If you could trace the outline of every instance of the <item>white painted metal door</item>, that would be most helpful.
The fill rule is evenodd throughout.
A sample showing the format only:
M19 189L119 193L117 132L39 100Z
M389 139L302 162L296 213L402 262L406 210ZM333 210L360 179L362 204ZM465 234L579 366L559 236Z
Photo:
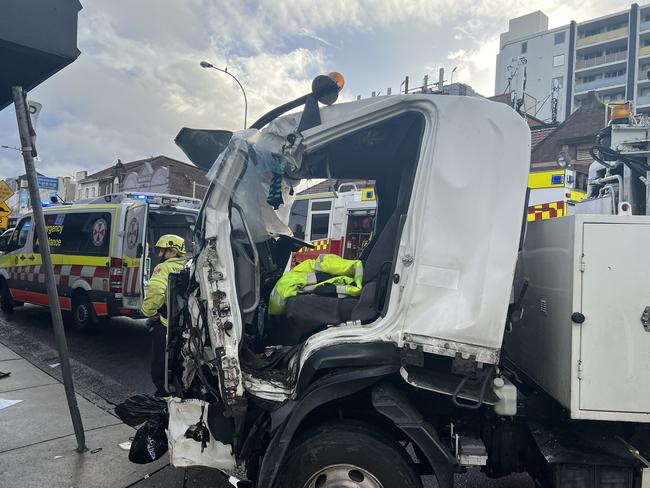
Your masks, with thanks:
M650 242L650 225L628 223L584 224L583 244L584 266L582 286L582 313L587 317L580 330L580 357L581 363L580 410L618 412L650 412L650 333L645 330L640 320L645 307L650 305L650 256L647 247Z

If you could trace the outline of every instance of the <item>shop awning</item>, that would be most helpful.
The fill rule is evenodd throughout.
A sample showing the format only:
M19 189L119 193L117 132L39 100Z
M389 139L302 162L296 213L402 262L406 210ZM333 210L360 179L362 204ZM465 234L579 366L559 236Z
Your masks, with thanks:
M1 0L0 5L0 111L12 102L11 86L23 86L27 91L32 89L76 59L80 53L77 47L77 25L78 13L82 7L79 0Z

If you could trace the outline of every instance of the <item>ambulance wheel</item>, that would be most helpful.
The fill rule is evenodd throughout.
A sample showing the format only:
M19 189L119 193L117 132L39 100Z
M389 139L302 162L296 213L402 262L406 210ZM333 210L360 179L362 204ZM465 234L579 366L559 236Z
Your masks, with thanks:
M92 305L87 295L84 291L78 291L72 295L72 324L74 328L80 331L85 331L91 328L96 322Z
M422 488L421 481L403 448L387 434L369 425L355 422L338 422L319 426L306 434L294 444L288 453L275 485L277 487L314 488L335 488L343 486L353 488L391 488L395 487L412 488Z
M5 280L3 278L0 282L0 310L7 313L12 313L14 308L14 304L10 293L9 288Z

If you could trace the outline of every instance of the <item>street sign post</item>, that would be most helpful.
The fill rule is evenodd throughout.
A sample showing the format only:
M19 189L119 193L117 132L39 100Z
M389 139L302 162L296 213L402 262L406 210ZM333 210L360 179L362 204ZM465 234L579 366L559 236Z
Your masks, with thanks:
M44 272L54 333L60 360L61 370L67 400L73 426L77 441L77 452L86 452L85 434L74 388L67 344L62 318L47 232L39 191L39 185L34 163L36 153L31 135L34 131L30 124L29 113L23 88L19 86L13 86L12 92L23 157L33 213L33 222L40 245L40 253L42 260L41 268Z

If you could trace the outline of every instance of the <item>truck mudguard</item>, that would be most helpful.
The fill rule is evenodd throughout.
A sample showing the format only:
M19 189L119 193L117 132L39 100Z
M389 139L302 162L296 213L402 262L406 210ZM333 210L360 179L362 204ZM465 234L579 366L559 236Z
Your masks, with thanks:
M273 426L277 425L262 462L256 487L272 487L295 433L303 420L311 411L324 404L353 394L370 386L381 379L398 371L399 366L394 364L355 369L324 377L313 383L300 399L286 404L277 411L282 420L275 420L271 414Z
M453 474L457 465L456 459L440 440L436 431L432 425L424 420L422 416L403 393L398 390L392 383L382 382L374 387L372 393L372 403L376 410L389 419L410 438L413 443L419 447L434 471L439 488L453 488L454 482Z

